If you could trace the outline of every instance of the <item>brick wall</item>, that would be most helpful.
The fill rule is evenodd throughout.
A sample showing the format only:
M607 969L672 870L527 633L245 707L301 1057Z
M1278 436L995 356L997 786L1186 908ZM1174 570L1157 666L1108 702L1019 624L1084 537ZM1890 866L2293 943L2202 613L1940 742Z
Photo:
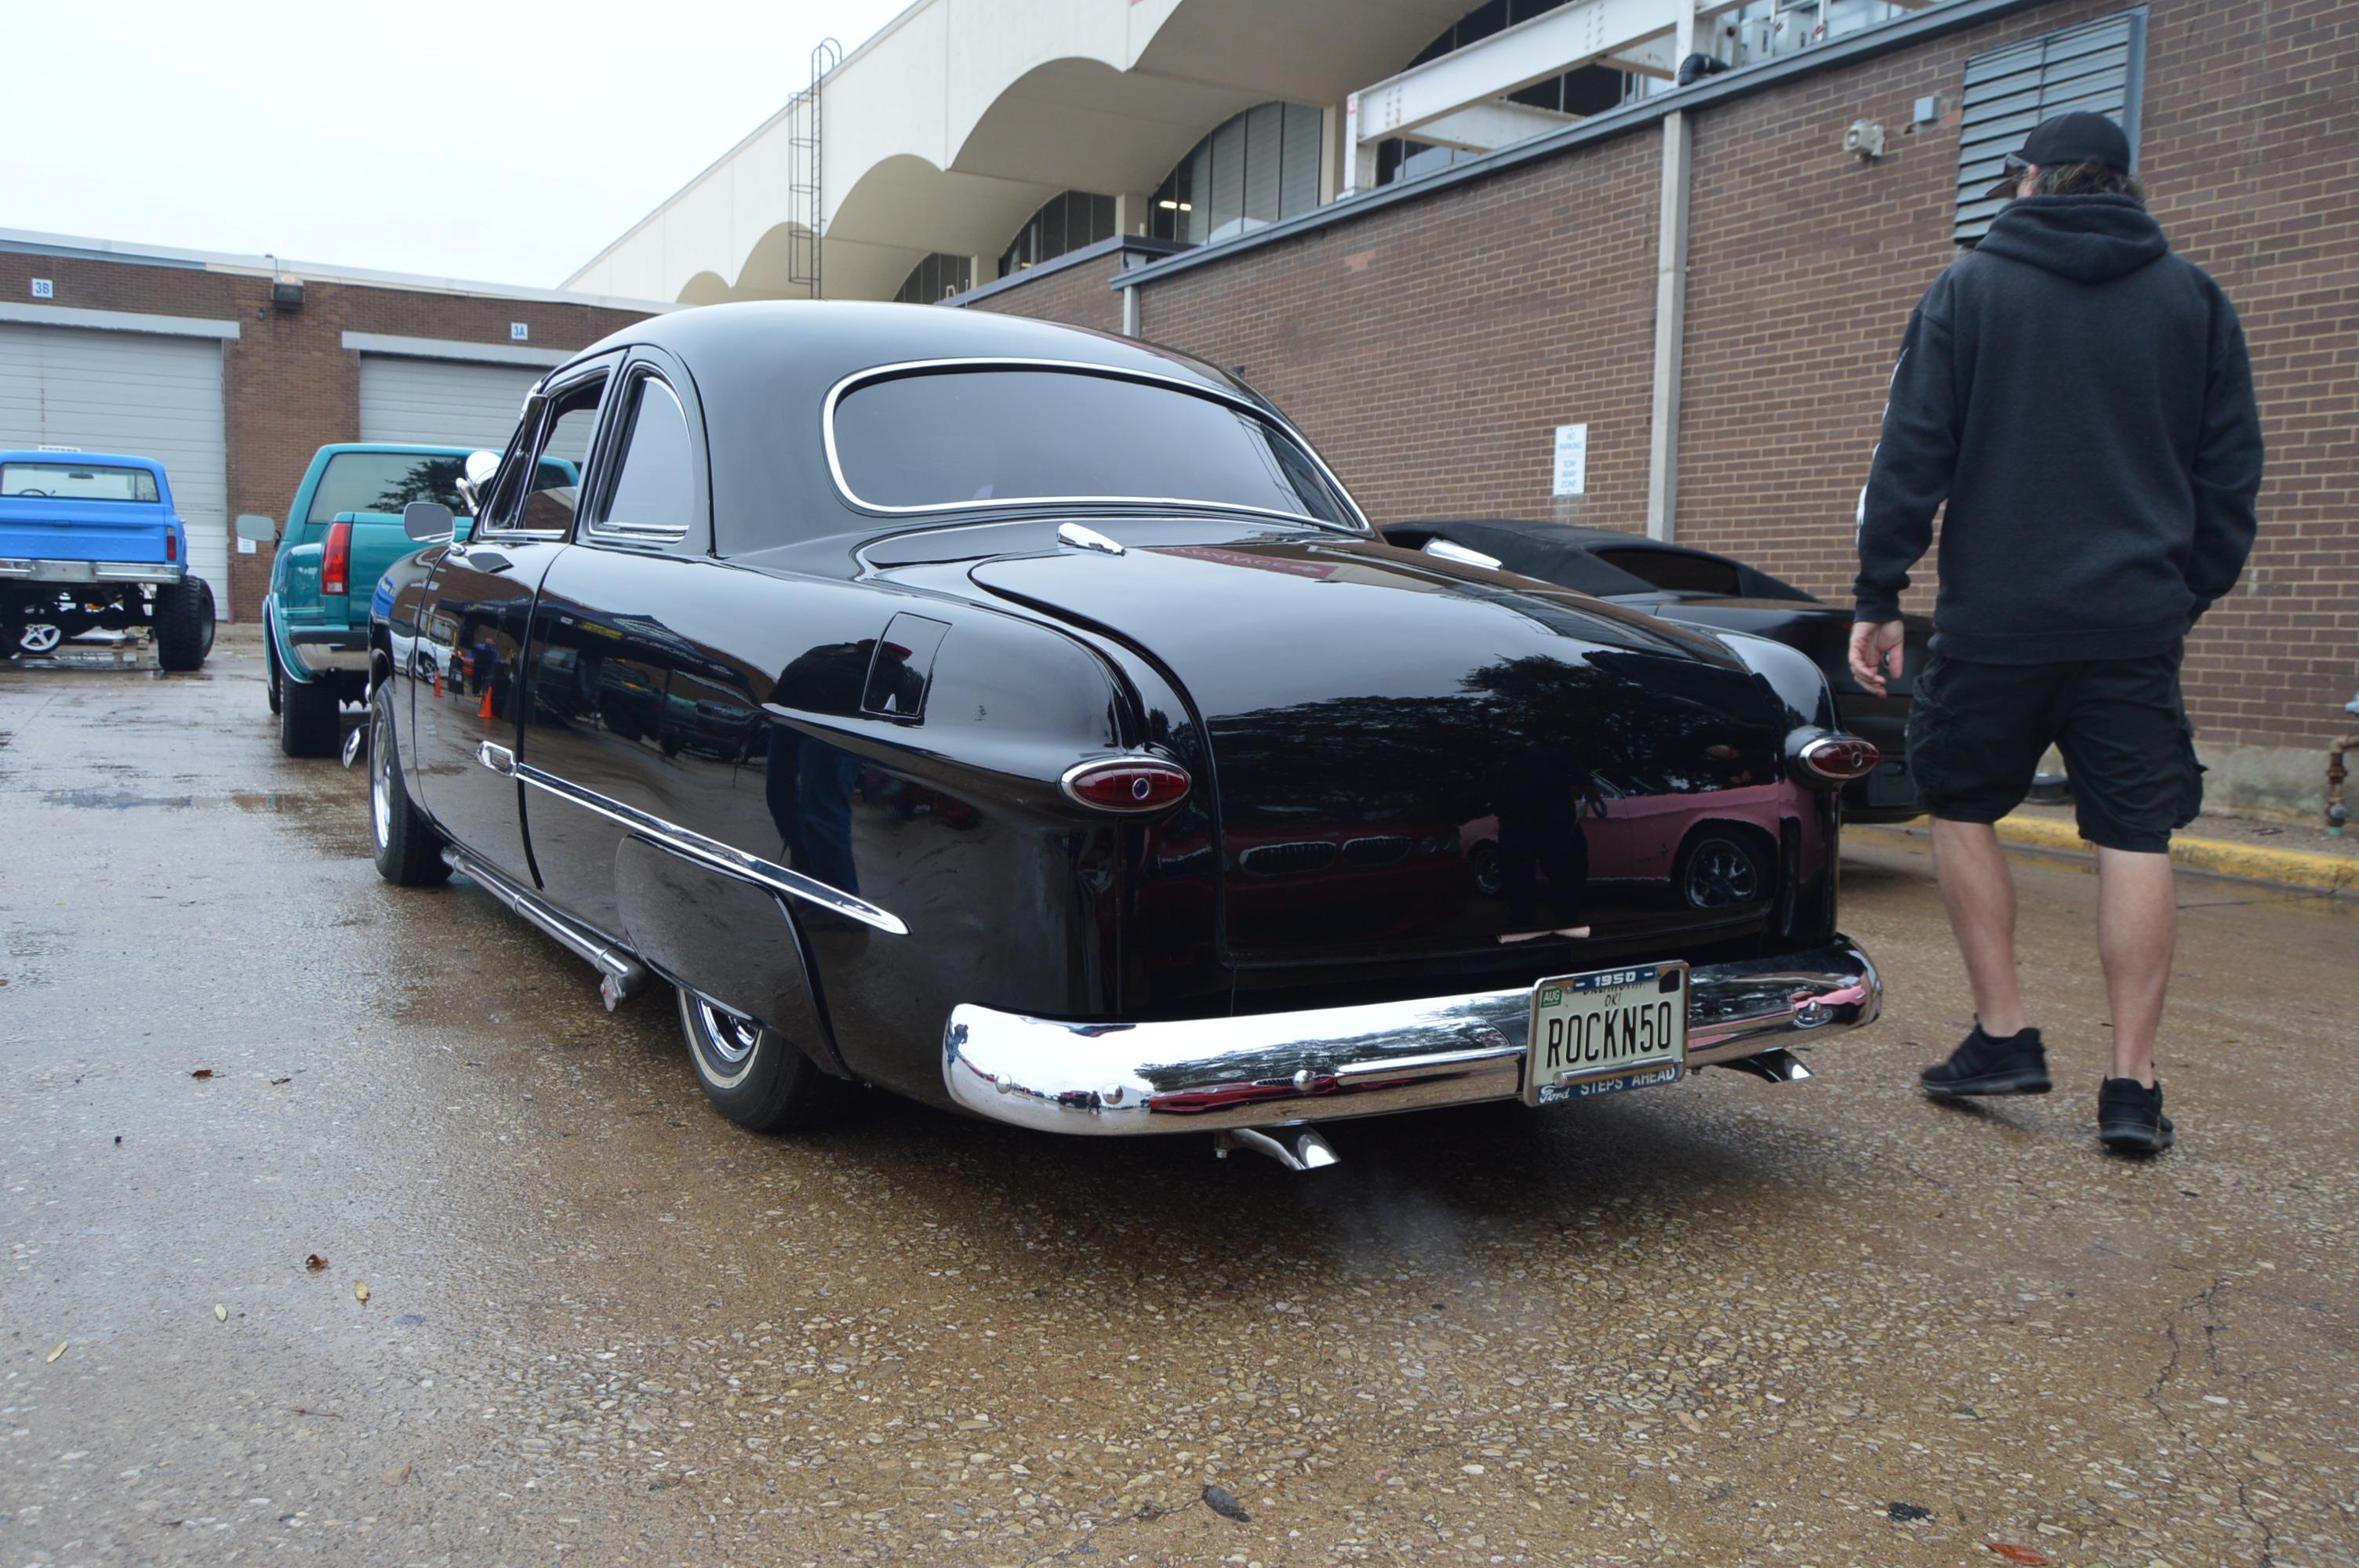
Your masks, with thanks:
M255 512L283 519L297 484L318 446L358 438L358 354L341 346L347 330L508 345L510 322L526 321L534 348L562 350L583 346L640 318L636 313L573 304L444 294L307 280L303 306L292 311L272 308L267 277L80 257L0 253L0 297L27 300L33 276L54 280L56 307L239 320L242 336L223 343L228 515ZM254 555L230 554L234 604L239 619L254 620L266 588L272 557L266 546Z
M1636 530L1644 525L1659 132L1650 127L1170 275L1143 287L1143 334L1243 373L1298 419L1377 521L1453 514L1544 516ZM1852 570L1852 524L1894 351L1910 306L1955 252L1948 241L1962 63L1970 53L2124 9L2103 0L2059 0L1848 67L1812 72L1696 114L1679 512L1681 538L1736 554L1832 598L1844 595ZM2190 702L2207 741L2307 747L2348 727L2339 708L2359 681L2359 38L2345 0L2151 0L2140 157L2161 219L2181 251L2215 273L2244 312L2271 449L2261 540L2245 582L2197 632L2187 669ZM1108 328L1117 297L1076 276L1006 293L995 307ZM1549 429L1574 421L1591 425L1589 495L1558 503L1549 497ZM1862 116L1886 124L1888 156L1864 167L1841 150L1843 128ZM1940 122L1908 131L1914 99L1942 96ZM1930 561L1915 605L1930 607Z
M1241 254L1234 262L1187 270L1144 292L1142 335L1233 367L1298 421L1374 520L1490 514L1543 517L1598 525L1643 527L1659 161L1659 133L1649 132L1387 209L1374 217ZM1554 427L1590 425L1587 494L1559 501L1550 497Z
M1119 332L1122 323L1121 298L1109 285L1120 264L1118 253L1024 280L978 298L960 301L963 307L1029 318L1064 322L1108 332Z
M2121 11L2120 4L2075 0L2036 8L1849 70L1823 71L1701 115L1696 137L1682 419L1681 539L1748 558L1830 598L1844 595L1853 570L1852 520L1900 331L1918 296L1956 253L1949 239L1961 69L1971 53ZM2191 639L2187 671L2189 702L2207 741L2305 746L2348 729L2339 708L2359 685L2359 32L2330 0L2278 7L2257 0L2157 0L2149 6L2140 157L2157 215L2181 253L2213 273L2238 306L2248 333L2269 451L2259 540L2244 581ZM1865 167L1840 150L1842 129L1858 117L1886 124L1890 152ZM1942 95L1942 123L1903 134L1915 98ZM1908 608L1931 610L1930 560Z

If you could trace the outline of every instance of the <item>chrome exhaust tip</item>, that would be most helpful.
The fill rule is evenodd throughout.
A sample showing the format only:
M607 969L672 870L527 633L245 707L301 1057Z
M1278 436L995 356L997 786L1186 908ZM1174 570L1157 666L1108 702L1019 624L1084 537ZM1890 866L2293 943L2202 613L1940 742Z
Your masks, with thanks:
M1814 1076L1792 1052L1782 1048L1774 1049L1719 1065L1731 1069L1743 1071L1771 1084L1782 1084L1806 1080Z
M1215 1158L1226 1159L1232 1152L1242 1150L1262 1154L1290 1171L1303 1172L1340 1165L1340 1156L1314 1127L1283 1127L1266 1130L1248 1128L1224 1129L1213 1132Z

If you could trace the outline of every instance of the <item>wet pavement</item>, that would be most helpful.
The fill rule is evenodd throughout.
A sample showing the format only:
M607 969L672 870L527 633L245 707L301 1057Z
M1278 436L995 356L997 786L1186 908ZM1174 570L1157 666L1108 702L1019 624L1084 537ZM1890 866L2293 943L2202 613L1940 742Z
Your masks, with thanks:
M1910 1076L1964 1031L1968 1007L1921 853L1898 841L1861 848L1846 869L1847 925L1881 960L1892 989L1884 1022L1815 1053L1813 1082L1779 1088L1726 1073L1545 1114L1508 1108L1340 1127L1341 1168L1308 1177L1210 1154L1207 1140L1070 1143L885 1102L826 1136L760 1140L707 1110L662 1000L602 1011L586 969L471 887L410 892L380 884L366 859L362 774L277 754L251 634L231 634L203 673L0 669L0 1568L88 1563L1214 1563L2345 1564L2359 1555L2358 1136L2349 1037L2359 953L2354 912L2191 878L2163 1064L2181 1147L2150 1164L2104 1159L2090 1124L2105 1026L2091 939L2093 881L2071 866L2021 865L2027 978L2060 1065L2060 1093L1958 1111L1920 1102Z

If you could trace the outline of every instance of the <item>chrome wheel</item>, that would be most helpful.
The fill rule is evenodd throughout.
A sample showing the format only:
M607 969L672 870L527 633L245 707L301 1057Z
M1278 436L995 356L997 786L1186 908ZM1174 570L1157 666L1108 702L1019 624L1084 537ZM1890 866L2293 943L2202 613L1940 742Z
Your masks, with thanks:
M45 654L55 651L65 640L61 629L53 623L33 623L24 626L17 640L18 650L26 654Z
M713 1087L723 1089L734 1088L749 1075L765 1032L759 1024L721 1011L699 997L691 1003L691 1044L701 1075Z
M1700 844L1690 856L1683 892L1688 903L1694 908L1716 908L1753 902L1760 894L1760 871L1754 856L1740 845L1725 838L1713 838Z
M392 830L391 770L395 766L394 747L381 742L387 738L374 734L376 725L371 725L370 743L372 752L371 782L372 823L375 844L381 850L388 845Z

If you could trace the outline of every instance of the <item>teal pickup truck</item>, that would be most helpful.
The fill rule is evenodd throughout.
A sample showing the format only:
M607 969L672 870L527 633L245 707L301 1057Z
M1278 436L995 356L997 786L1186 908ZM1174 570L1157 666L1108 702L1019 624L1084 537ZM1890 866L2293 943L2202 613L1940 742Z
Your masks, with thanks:
M236 524L241 538L280 541L263 611L269 708L277 716L281 750L290 756L325 756L336 752L342 736L341 707L366 701L370 594L390 564L419 546L404 530L402 510L412 502L430 502L452 508L462 539L469 526L460 483L470 448L333 443L318 449L295 494L283 531L268 516L241 516Z

